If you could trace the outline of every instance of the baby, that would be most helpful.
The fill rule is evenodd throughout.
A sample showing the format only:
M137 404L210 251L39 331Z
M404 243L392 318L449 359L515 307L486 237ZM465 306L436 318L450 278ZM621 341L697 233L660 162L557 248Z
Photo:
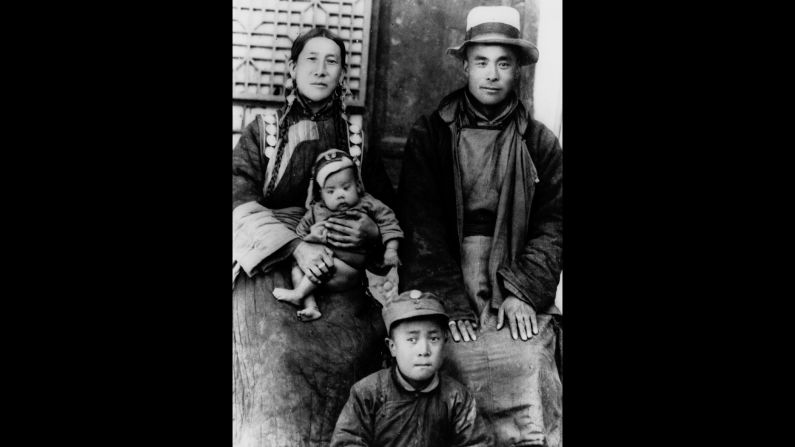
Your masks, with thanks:
M343 216L351 210L358 210L368 215L378 226L385 248L382 265L396 267L400 264L397 252L403 234L393 211L383 203L364 191L356 166L350 155L338 149L331 149L320 154L316 159L313 169L313 180L310 184L307 212L296 228L296 233L306 242L327 244L327 235L326 220L333 216ZM299 320L307 322L320 318L322 314L312 293L318 286L312 283L295 264L292 269L292 277L294 289L274 288L273 295L277 299L297 305L302 305L303 309L297 312ZM350 284L359 279L367 257L366 249L351 249L347 250L329 246L334 252L334 276L325 283L332 290L332 284Z

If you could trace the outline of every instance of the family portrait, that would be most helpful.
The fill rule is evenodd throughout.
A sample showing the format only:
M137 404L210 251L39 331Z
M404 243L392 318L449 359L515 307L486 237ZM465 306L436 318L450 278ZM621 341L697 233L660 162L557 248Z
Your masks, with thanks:
M479 0L233 0L233 151L232 155L233 441L234 447L275 446L563 446L563 416L563 198L561 1L554 0L497 1Z

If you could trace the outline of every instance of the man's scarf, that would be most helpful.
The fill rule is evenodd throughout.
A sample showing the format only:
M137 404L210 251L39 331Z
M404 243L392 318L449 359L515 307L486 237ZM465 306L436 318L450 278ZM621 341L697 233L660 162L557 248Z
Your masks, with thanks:
M491 307L497 311L504 300L502 284L509 293L528 303L530 301L517 289L501 279L505 275L512 276L510 268L514 260L520 256L527 240L531 204L535 190L534 185L537 180L537 172L525 143L524 136L529 121L526 110L513 92L506 100L505 109L494 118L490 120L480 109L464 87L457 96L452 94L449 102L440 108L440 115L450 128L456 183L456 202L459 242L463 236L463 202L460 172L458 165L458 146L460 131L463 127L491 127L500 129L501 133L496 140L504 142L498 150L507 152L508 159L506 172L501 185L493 240L489 260L489 276L492 287Z

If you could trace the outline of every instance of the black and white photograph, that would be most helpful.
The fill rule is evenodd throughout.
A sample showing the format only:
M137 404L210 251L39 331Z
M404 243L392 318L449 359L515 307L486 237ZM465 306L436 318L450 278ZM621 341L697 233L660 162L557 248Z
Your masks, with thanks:
M233 0L232 96L233 100L232 206L233 447L563 446L563 77L562 0Z

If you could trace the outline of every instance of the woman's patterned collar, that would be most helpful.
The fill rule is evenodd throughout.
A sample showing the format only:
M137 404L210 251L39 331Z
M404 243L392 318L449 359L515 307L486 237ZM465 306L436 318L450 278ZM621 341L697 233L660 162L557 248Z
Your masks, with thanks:
M295 97L296 107L293 107L301 118L307 118L313 121L323 120L328 118L341 111L340 102L337 98L333 96L327 100L317 112L312 112L312 111L308 104L311 101L305 98L298 92Z

